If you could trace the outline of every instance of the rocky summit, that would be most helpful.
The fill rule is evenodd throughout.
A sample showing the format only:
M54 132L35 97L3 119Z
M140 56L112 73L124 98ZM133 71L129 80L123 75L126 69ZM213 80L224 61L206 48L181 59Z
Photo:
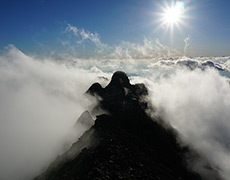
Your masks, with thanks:
M69 150L55 160L44 173L35 178L35 180L76 180L109 179L136 179L173 180L198 180L202 179L200 175L188 169L185 157L188 153L195 153L187 147L178 145L177 132L170 127L166 128L159 123L161 119L153 119L145 112L155 109L147 102L148 91L144 84L139 84L131 85L126 73L118 71L114 73L110 83L104 88L98 83L94 83L88 90L86 94L97 97L100 101L95 109L103 109L106 114L98 115L94 124L89 112L84 112L82 116L79 118L78 123L85 124L90 127L72 146Z

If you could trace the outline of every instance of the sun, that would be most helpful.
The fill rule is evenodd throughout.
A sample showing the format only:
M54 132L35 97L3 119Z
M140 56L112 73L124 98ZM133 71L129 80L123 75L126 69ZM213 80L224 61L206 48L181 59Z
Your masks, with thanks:
M180 2L178 2L174 5L170 6L172 7L167 7L164 11L162 15L163 16L162 21L163 19L164 24L172 25L177 24L180 22L183 17L184 9L184 4L181 0Z
M174 28L175 27L181 30L180 27L181 25L185 25L185 23L184 21L186 17L185 14L186 13L185 9L185 5L184 1L176 1L172 0L170 4L165 1L164 6L163 8L162 5L160 9L163 11L156 13L159 17L158 22L159 20L160 24L156 30L161 29L165 29L166 32L169 28L172 34Z
M183 8L184 6L182 1L179 2L175 4L177 5L170 7L169 7L166 9L165 10L163 14L163 18L164 22L171 25L179 22L181 19L183 15Z

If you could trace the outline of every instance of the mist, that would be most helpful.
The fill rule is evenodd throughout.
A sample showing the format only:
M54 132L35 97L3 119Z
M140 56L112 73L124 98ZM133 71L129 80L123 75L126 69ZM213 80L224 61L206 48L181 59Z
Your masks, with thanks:
M163 77L157 80L153 79L148 79L146 83L150 92L150 99L157 111L151 116L162 116L166 123L169 124L179 132L180 138L182 145L188 145L197 151L199 155L210 163L213 170L217 171L227 180L230 176L230 139L229 141L230 133L230 114L229 110L230 104L230 86L227 78L222 76L215 69L208 69L204 71L197 69L193 71L186 69L178 69L167 77ZM212 174L203 162L199 161L194 162L190 159L188 163L192 169L198 172L208 179L215 179Z
M228 110L230 106L229 63L230 57L212 57L183 58L177 57L141 60L136 60L131 57L125 60L117 58L112 60L106 59L58 59L40 58L26 54L11 45L0 55L0 142L1 146L0 155L0 179L13 180L25 180L30 179L44 171L51 162L70 147L85 130L81 127L73 132L73 127L80 115L86 110L90 110L97 102L87 98L83 95L93 82L98 82L105 86L114 71L121 70L127 73L132 83L145 83L149 91L149 99L156 109L156 112L149 112L151 116L161 116L165 123L174 127L178 132L181 145L188 145L197 151L200 156L209 162L213 169L217 171L227 180L230 175L230 140L230 114ZM210 174L201 161L195 161L188 158L189 167L211 179Z
M22 180L31 179L46 169L50 162L54 160L57 156L65 151L84 131L83 126L73 132L73 127L81 113L90 107L91 103L95 103L88 100L84 95L85 92L92 83L99 80L100 72L93 70L87 70L79 69L48 59L37 59L27 55L22 52L15 47L11 45L0 55L0 142L1 146L0 153L0 179L9 180Z

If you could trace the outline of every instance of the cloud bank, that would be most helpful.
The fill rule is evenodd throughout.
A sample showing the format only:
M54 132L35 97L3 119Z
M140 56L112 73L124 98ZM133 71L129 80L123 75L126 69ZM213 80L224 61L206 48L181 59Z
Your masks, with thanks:
M168 48L157 41L153 43L147 39L142 45L123 42L124 47L118 46L111 59L76 59L70 58L54 60L46 58L40 59L25 54L13 46L9 46L7 50L0 55L0 142L1 146L0 155L0 179L25 180L37 175L44 168L60 153L74 141L79 134L74 134L66 136L82 112L88 108L90 103L82 95L92 83L99 81L104 87L114 71L121 70L127 73L133 83L143 82L147 85L150 92L150 100L157 110L157 114L163 117L166 123L170 124L179 132L181 141L197 150L200 155L209 161L213 169L220 172L226 180L230 175L229 147L230 115L228 108L230 104L229 69L230 57L220 57L176 58L164 57L152 60L153 54L161 55L162 51L168 52ZM70 26L65 30L77 36L85 36L89 41L94 35L86 36L81 29ZM208 173L201 162L191 162L190 166L197 171L204 174ZM141 58L149 54L149 59L138 61L132 58ZM128 58L123 61L123 57Z
M80 115L90 104L83 95L86 90L93 82L98 81L97 77L101 72L94 73L93 71L74 68L54 61L43 59L36 59L26 55L13 46L9 46L7 50L0 56L0 142L1 146L0 155L0 179L9 180L23 180L30 179L36 175L52 161L57 155L65 150L80 134L76 131L69 134L70 130ZM78 132L83 132L80 128Z
M197 69L193 71L183 70L179 69L168 77L162 78L157 82L153 79L148 81L148 86L151 93L151 100L155 107L157 107L157 113L161 116L179 132L182 142L189 145L197 151L202 157L210 162L214 170L219 171L222 176L227 180L230 175L230 139L229 141L230 133L230 115L229 111L230 103L230 87L229 83L225 77L219 75L217 71L210 69L204 71ZM191 165L195 170L203 174L208 179L215 179L202 162L193 162Z

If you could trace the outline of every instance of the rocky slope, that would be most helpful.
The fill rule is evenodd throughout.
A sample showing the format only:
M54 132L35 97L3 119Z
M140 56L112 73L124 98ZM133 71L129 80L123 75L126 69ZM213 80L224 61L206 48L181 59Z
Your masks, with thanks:
M197 154L186 147L180 147L177 142L177 133L170 127L166 128L159 124L159 120L153 119L148 116L145 111L149 104L144 100L148 93L146 87L142 84L138 84L134 85L130 84L129 80L126 74L122 72L116 72L113 76L111 82L103 89L99 83L93 84L86 93L100 98L99 106L94 109L102 108L109 113L97 116L95 123L89 130L85 132L79 140L65 153L57 158L44 173L35 178L35 180L55 180L110 179L145 179L168 180L200 180L201 176L194 172L188 170L185 158L186 154ZM89 125L93 123L88 112L85 112L78 122ZM89 122L84 122L88 116Z

